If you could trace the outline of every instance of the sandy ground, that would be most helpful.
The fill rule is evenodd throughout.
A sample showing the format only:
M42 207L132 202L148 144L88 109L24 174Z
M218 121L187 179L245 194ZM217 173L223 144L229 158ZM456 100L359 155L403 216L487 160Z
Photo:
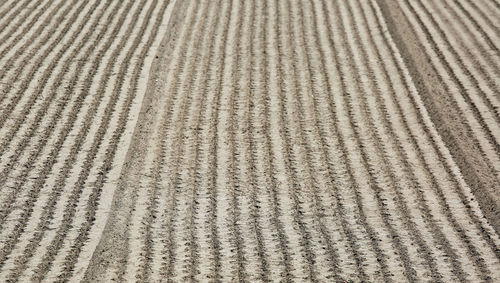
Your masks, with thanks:
M408 282L500 282L500 3L496 0L397 1L393 0L347 1L223 1L122 1L0 0L0 281L143 282L227 281Z

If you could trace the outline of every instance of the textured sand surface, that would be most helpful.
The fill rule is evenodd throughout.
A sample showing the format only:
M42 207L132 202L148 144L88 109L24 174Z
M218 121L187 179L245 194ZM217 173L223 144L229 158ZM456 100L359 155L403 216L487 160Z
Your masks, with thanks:
M500 3L496 0L454 0L432 1L358 0L266 1L262 0L138 1L17 1L0 1L0 281L173 282L206 281L429 282L500 282Z

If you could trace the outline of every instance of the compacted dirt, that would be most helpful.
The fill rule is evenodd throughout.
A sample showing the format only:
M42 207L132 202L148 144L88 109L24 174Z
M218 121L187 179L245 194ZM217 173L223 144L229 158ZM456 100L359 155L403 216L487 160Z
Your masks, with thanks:
M433 282L500 282L500 2L494 0L398 1L394 0L232 1L219 0L189 1L118 1L8 0L0 2L0 282L49 281L146 281L204 281Z

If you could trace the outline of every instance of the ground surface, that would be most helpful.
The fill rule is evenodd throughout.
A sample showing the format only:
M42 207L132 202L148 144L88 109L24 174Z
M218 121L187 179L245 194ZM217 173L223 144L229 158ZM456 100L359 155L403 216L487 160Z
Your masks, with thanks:
M363 281L500 282L500 4L497 0L397 1L153 1L73 1L53 0L25 1L3 0L0 5L0 281L179 281Z

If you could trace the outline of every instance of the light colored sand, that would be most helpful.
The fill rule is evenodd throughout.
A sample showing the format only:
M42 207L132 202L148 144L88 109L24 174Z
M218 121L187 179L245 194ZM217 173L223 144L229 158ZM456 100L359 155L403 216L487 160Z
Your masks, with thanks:
M500 6L494 0L398 1L262 1L93 1L29 0L0 2L0 281L142 282L183 281L319 281L463 282L500 281L500 194L500 95Z

